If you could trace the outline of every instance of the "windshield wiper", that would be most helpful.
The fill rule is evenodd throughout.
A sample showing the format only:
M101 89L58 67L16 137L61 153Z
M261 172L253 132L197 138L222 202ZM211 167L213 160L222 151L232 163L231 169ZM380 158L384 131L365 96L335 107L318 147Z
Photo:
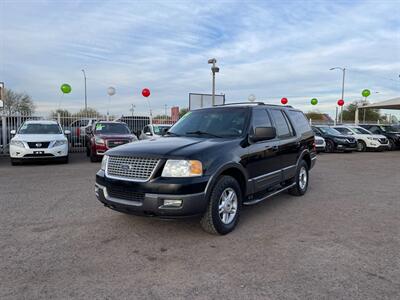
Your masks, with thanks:
M186 132L186 134L190 134L203 135L207 135L218 138L220 138L222 137L211 133L199 130L196 131L192 131Z
M175 136L179 137L181 135L171 132L167 131L164 135L168 135Z

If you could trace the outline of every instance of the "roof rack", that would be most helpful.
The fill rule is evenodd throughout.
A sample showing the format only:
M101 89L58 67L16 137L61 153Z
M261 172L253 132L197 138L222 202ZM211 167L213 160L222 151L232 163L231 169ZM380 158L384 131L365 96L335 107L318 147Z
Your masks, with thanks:
M215 106L220 106L237 105L242 105L240 104L249 105L265 105L265 103L263 102L235 102L231 103L227 103L214 105Z
M229 103L214 105L215 106L220 106L237 105L263 105L272 106L281 107L294 108L290 105L284 105L286 106L275 104L271 104L263 102L232 102L234 103Z

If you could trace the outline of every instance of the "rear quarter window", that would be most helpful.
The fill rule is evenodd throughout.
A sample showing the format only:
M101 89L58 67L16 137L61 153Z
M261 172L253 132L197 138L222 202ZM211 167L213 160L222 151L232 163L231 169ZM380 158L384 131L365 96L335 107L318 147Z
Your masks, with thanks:
M301 134L312 131L312 129L309 123L309 122L303 112L299 111L289 110L286 112L297 133Z

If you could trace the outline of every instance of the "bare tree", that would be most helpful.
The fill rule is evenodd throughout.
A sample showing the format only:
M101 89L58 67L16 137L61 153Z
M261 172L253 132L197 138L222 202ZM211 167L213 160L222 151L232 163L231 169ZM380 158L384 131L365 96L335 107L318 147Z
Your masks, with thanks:
M21 93L15 92L10 89L5 89L4 94L4 112L9 115L13 114L18 113L25 115L29 115L34 113L35 109L35 105L34 105L33 101L29 95L25 93Z

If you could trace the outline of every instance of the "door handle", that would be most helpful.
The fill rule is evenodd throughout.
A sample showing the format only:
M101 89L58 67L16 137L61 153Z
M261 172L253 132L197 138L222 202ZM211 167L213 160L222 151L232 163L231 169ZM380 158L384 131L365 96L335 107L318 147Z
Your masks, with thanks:
M272 146L266 146L265 149L268 150L277 151L278 150L278 146L276 145Z

